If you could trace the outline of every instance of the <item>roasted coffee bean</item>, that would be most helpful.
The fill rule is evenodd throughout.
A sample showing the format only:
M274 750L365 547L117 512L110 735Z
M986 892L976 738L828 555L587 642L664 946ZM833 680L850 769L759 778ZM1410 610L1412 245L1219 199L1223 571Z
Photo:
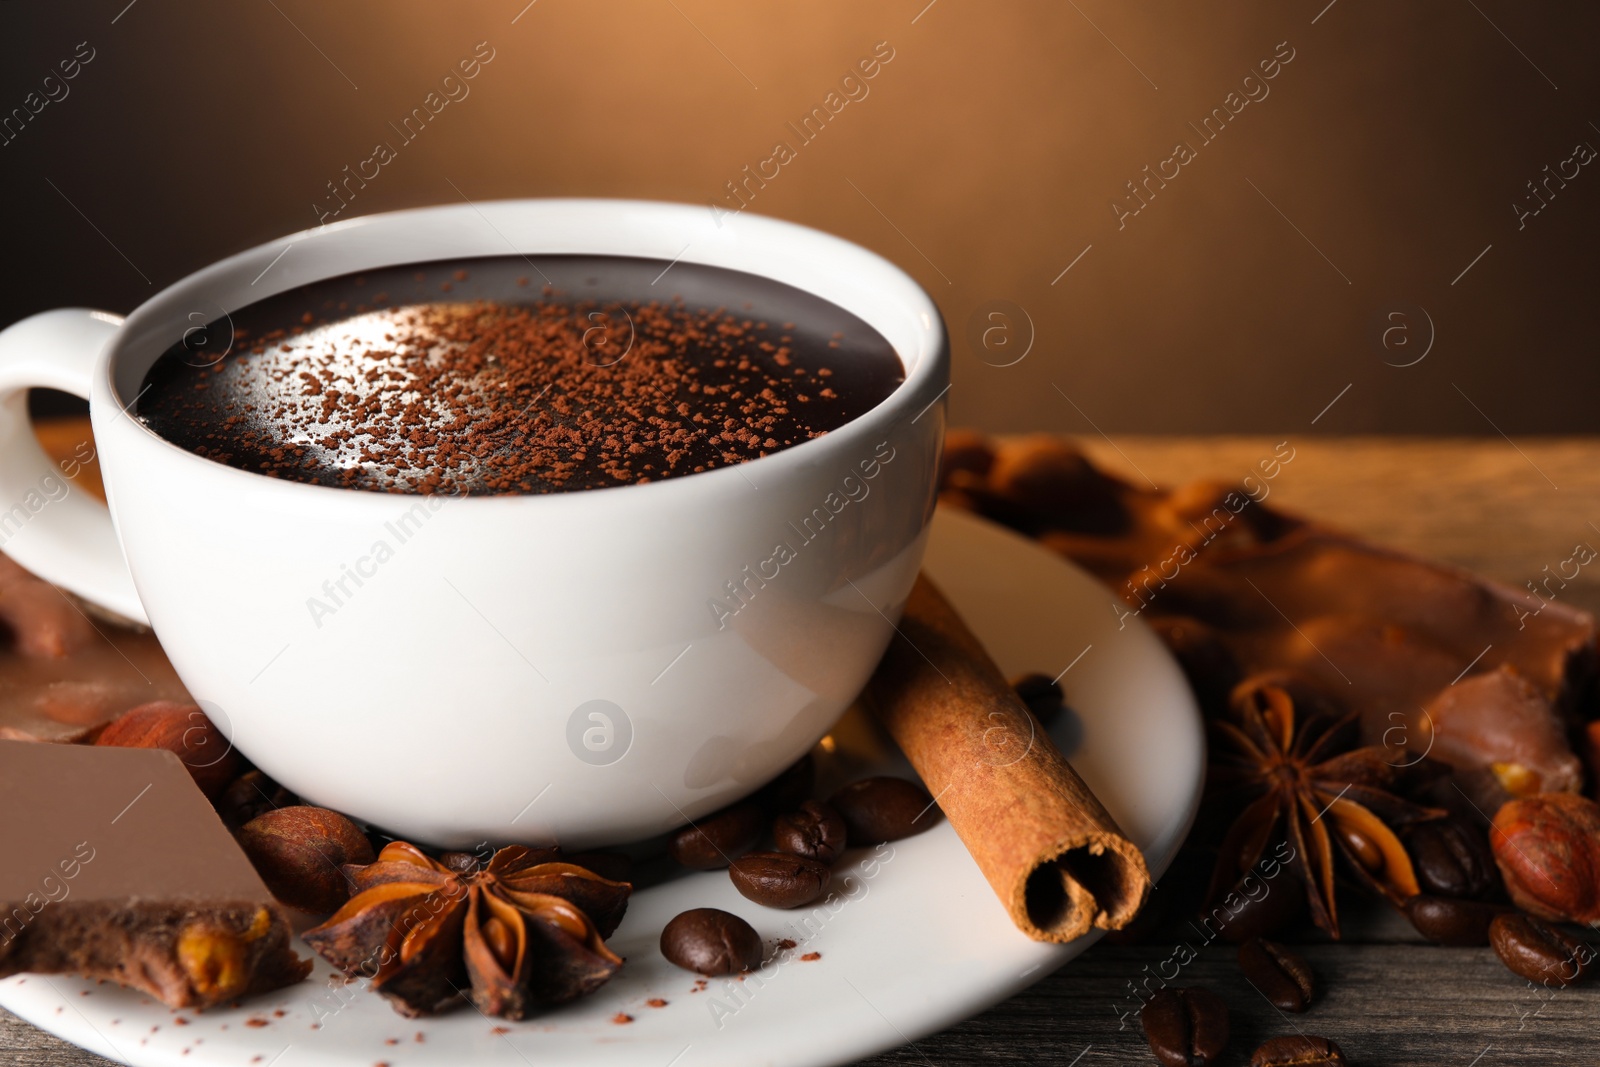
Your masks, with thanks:
M751 799L770 814L792 811L804 801L811 798L815 783L815 759L808 753L756 793Z
M874 844L902 839L924 831L937 822L941 814L926 791L918 784L896 777L873 777L853 783L836 792L828 802L841 815L846 825L850 843L856 846Z
M729 868L730 878L740 893L756 903L779 908L795 908L811 903L823 895L829 884L831 873L828 865L802 856L777 852L754 852L736 859Z
M1300 921L1306 913L1306 894L1303 882L1290 871L1280 870L1276 877L1266 884L1267 892L1246 892L1260 887L1263 881L1248 875L1244 886L1237 886L1202 915L1208 927L1216 930L1222 940L1234 944L1241 944L1253 937L1264 937L1283 931Z
M1276 1007L1287 1012L1303 1012L1309 1007L1314 995L1313 973L1304 959L1278 943L1260 938L1253 938L1241 945L1238 954L1238 963L1248 981Z
M1409 830L1405 841L1418 883L1424 893L1451 898L1482 899L1493 893L1500 882L1487 832L1454 817L1419 822Z
M1065 706L1064 693L1058 682L1047 675L1040 673L1029 673L1021 676L1012 682L1012 687L1042 725L1048 727L1061 713Z
M806 857L831 865L845 849L847 837L846 825L838 812L825 803L809 800L802 803L797 811L778 817L774 824L773 835L778 850Z
M1333 1040L1315 1036L1296 1035L1268 1039L1253 1053L1250 1067L1343 1067L1347 1062L1340 1047Z
M762 961L762 942L755 930L742 918L719 909L701 908L684 912L673 918L664 929L660 941L661 950L666 959L680 967L707 976L734 974L759 967Z
M761 806L751 802L740 802L710 815L679 830L669 842L669 852L672 858L682 866L697 870L711 870L728 866L730 862L758 844L766 826L766 818Z
M1505 906L1472 900L1447 898L1422 894L1409 899L1404 906L1406 916L1424 937L1437 944L1461 947L1482 946L1488 944L1490 923L1499 915L1507 913L1510 909Z
M1146 1002L1141 1011L1141 1020L1151 1051L1164 1067L1204 1067L1214 1064L1228 1042L1229 1034L1228 1010L1222 998L1205 988L1164 988Z
M1489 940L1496 954L1507 968L1523 978L1549 986L1569 986L1585 979L1595 971L1596 947L1573 936L1554 924L1522 913L1509 912L1495 918L1490 927Z

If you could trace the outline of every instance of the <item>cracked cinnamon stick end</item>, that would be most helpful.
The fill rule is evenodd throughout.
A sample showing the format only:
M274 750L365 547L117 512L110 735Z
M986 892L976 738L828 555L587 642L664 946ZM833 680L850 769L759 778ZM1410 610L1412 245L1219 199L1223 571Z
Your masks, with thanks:
M867 687L865 703L905 752L1019 929L1037 941L1067 942L1096 928L1119 929L1134 919L1149 892L1150 876L1142 854L1070 766L953 608L925 576L920 576L909 597L897 634Z

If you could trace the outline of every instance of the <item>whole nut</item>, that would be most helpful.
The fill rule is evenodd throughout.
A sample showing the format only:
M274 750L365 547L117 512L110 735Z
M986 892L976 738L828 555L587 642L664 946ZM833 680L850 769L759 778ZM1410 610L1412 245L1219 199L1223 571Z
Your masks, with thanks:
M132 708L103 729L95 743L102 746L164 749L177 755L207 798L215 801L240 774L244 766L243 760L198 705L158 701Z
M882 776L858 781L842 788L830 798L829 803L844 819L851 844L858 846L898 840L923 831L937 822L940 814L929 794L920 785L901 778Z
M1342 1051L1336 1042L1319 1036L1294 1035L1272 1038L1263 1043L1252 1055L1250 1067L1343 1067L1347 1062Z
M802 803L799 810L779 817L774 824L773 835L778 850L806 857L827 864L834 863L846 846L847 830L843 819L833 808L822 802L808 800Z
M1488 945L1490 924L1496 917L1510 910L1506 906L1479 901L1422 895L1411 897L1404 905L1404 912L1415 928L1430 941L1444 946L1467 947Z
M1304 959L1278 943L1260 938L1253 938L1241 945L1238 954L1238 963L1248 981L1271 1003L1280 1010L1297 1013L1307 1010L1314 996L1313 972Z
M1596 952L1594 947L1543 919L1518 913L1507 913L1496 918L1490 926L1489 940L1496 954L1508 969L1523 978L1549 986L1565 987L1586 979L1595 970Z
M1405 841L1418 883L1424 893L1445 897L1472 899L1483 899L1493 894L1500 882L1487 834L1477 827L1453 817L1416 823L1408 832Z
M233 780L214 803L220 816L227 827L236 829L263 813L295 803L293 794L257 769L251 769Z
M676 832L669 842L668 850L673 859L682 866L697 870L711 870L728 866L732 860L753 848L760 840L766 826L766 816L761 807L753 802L741 802L720 810Z
M1165 1067L1205 1067L1215 1063L1227 1044L1230 1034L1228 1010L1221 996L1202 988L1163 988L1144 1004L1140 1017L1152 1054Z
M350 897L350 884L342 870L344 864L365 865L374 862L374 854L366 835L350 820L337 812L313 806L293 806L271 810L250 821L238 831L238 841L275 898L287 905L316 915L334 912Z
M736 859L729 868L730 878L740 893L756 903L779 908L797 908L813 902L823 895L832 875L828 865L802 856L775 852L754 852Z
M1509 801L1496 812L1491 833L1494 854L1512 901L1525 911L1544 919L1587 924L1600 921L1600 805L1578 794L1550 793Z
M742 918L719 909L701 908L681 913L668 922L661 935L660 944L663 955L676 966L708 976L734 974L760 967L762 960L762 943L756 931Z

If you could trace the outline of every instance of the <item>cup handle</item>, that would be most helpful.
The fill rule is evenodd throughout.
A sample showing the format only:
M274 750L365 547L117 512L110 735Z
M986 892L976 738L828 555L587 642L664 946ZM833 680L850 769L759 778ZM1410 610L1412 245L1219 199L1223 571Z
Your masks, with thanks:
M92 376L100 352L122 323L119 315L79 308L63 308L36 314L0 332L0 549L38 576L132 620L148 623L106 506L85 491L74 487L66 475L72 460L58 464L45 453L34 434L27 409L27 390L45 386L89 399Z

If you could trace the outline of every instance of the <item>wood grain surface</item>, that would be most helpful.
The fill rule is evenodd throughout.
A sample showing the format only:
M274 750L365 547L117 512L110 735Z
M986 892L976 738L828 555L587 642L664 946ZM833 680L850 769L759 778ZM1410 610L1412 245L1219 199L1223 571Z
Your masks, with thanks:
M1346 941L1298 946L1317 973L1322 992L1307 1014L1285 1017L1242 980L1230 946L1207 946L1184 970L1183 983L1211 987L1229 1002L1234 1036L1221 1065L1248 1063L1251 1050L1267 1037L1300 1032L1333 1038L1355 1065L1482 1067L1593 1065L1600 1061L1600 983L1563 991L1535 987L1505 971L1488 949L1447 949L1420 943L1408 926L1383 910L1358 911L1347 920ZM1465 440L1386 438L1290 438L1296 456L1272 483L1271 501L1405 549L1454 563L1519 587L1569 557L1580 541L1600 545L1600 439ZM1130 1005L1129 985L1170 955L1172 946L1128 947L1102 944L1023 993L953 1028L867 1061L875 1067L893 1066L1154 1064ZM1199 477L1242 478L1284 438L1119 438L1083 441L1095 460L1128 477L1171 484ZM0 1064L63 1067L105 1063L0 1011ZM1600 568L1585 571L1560 594L1577 606L1600 611Z

